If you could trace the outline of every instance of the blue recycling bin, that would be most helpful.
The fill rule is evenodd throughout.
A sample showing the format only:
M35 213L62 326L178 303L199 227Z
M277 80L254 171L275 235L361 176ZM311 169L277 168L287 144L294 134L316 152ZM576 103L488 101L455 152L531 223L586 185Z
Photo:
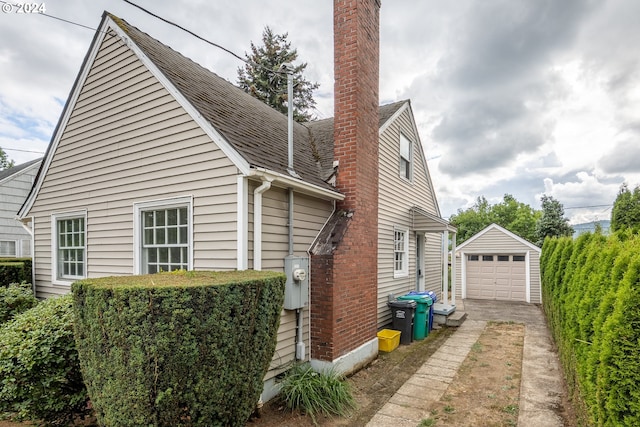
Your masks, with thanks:
M407 294L408 295L425 295L431 298L432 302L432 303L429 307L428 331L430 332L433 328L434 305L437 301L437 296L435 292L431 291L412 291Z

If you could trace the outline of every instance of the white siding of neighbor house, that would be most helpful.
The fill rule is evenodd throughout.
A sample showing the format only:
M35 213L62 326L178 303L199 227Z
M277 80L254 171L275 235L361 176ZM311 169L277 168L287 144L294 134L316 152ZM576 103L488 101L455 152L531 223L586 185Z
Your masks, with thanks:
M379 168L379 217L378 270L378 328L384 327L391 322L391 312L387 305L389 294L400 295L416 289L417 282L416 273L416 237L412 227L411 207L417 206L434 215L438 215L433 190L430 186L419 137L415 134L410 115L410 109L406 108L380 135L379 152L380 163ZM425 290L431 290L440 294L442 271L441 233L427 233L426 237L425 252ZM394 226L409 229L409 273L407 277L394 278ZM401 178L399 168L400 132L412 142L412 181Z
M458 265L456 274L458 286L457 297L461 299L462 277L462 263L464 262L460 256L461 252L465 254L465 256L470 254L501 255L511 254L524 255L528 252L529 256L530 280L530 303L541 303L540 267L539 266L539 252L499 230L494 228L489 230L476 239L457 251L457 259Z
M7 178L0 183L0 241L14 241L16 246L16 257L31 257L31 236L22 226L20 222L15 219L17 213L28 195L41 162L37 162Z
M39 298L69 292L69 286L51 284L51 214L86 210L87 277L134 274L133 203L185 196L193 196L193 269L231 270L236 268L237 169L232 163L125 45L117 38L106 36L74 107L36 199L27 216L34 216L36 285Z
M283 272L284 268L284 258L289 254L288 233L288 194L286 189L273 187L263 193L262 269ZM331 214L333 209L332 203L294 192L294 256L308 256L307 252L313 241ZM276 350L270 369L265 378L267 380L285 371L284 365L289 366L295 359L296 329L296 312L291 310L283 310L280 321ZM251 183L249 187L249 240L250 244L249 259L249 266L253 266L253 192L259 184ZM303 309L303 338L306 348L305 354L309 356L309 307Z

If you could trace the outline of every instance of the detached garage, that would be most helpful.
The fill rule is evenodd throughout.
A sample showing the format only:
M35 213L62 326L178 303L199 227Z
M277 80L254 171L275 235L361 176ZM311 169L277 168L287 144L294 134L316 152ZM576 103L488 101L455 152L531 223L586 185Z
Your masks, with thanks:
M540 248L496 224L492 224L461 244L456 250L456 262L458 266L456 273L456 282L460 284L457 296L463 298L514 301L533 303L541 303L541 291L539 265Z

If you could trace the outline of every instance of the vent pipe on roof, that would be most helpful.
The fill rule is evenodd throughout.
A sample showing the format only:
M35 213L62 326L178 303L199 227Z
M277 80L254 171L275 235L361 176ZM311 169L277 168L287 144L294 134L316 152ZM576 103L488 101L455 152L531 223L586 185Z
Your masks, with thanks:
M287 75L287 89L288 125L288 170L291 175L296 176L294 169L293 158L293 78L294 68L291 63L284 63L279 67L279 72L285 72Z

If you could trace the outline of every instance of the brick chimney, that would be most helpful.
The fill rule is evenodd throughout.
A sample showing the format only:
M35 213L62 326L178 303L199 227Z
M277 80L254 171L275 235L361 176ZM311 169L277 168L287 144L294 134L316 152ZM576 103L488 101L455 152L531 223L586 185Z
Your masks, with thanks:
M378 234L378 125L379 61L379 18L380 0L334 0L334 74L335 78L334 131L334 159L339 162L336 187L347 196L337 207L337 213L328 225L331 230L325 236L324 252L317 248L312 257L311 324L311 357L318 360L332 361L373 340L377 331L377 256Z

